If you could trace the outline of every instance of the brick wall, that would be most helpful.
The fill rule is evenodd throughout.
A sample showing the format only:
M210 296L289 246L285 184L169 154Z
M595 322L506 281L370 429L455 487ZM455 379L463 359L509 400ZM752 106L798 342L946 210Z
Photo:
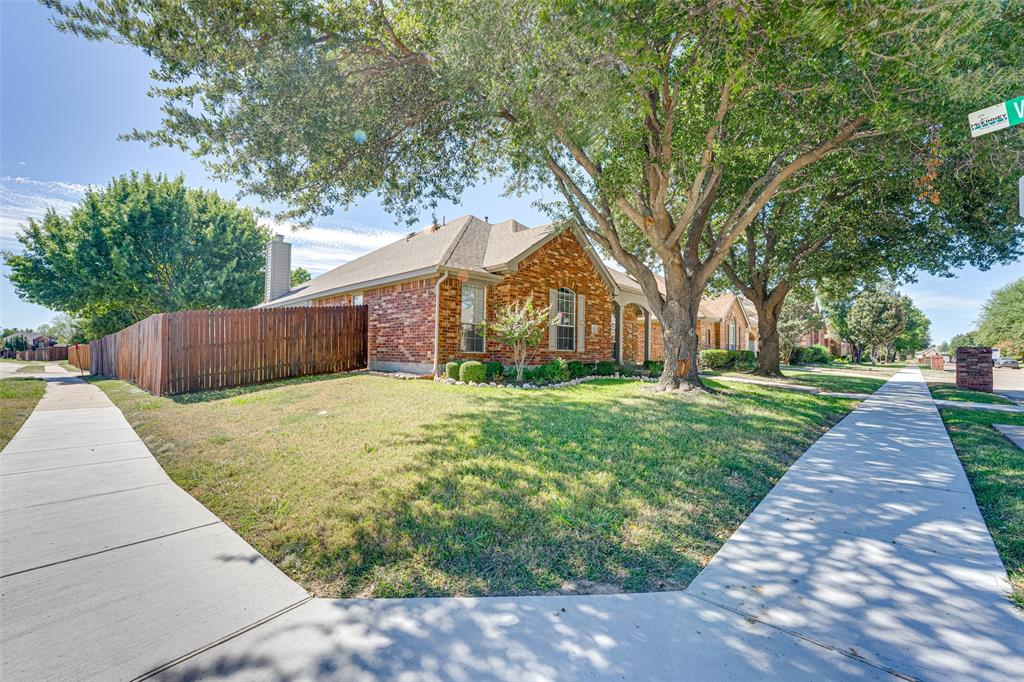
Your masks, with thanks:
M945 361L943 357L939 355L935 355L930 357L928 361L931 369L940 371L944 370Z
M990 347L959 347L956 354L956 384L957 388L977 391L992 392L993 386L992 351Z
M657 361L664 361L664 337L662 328L660 322L656 319L652 318L651 327L651 348L650 359Z
M645 325L643 312L637 305L631 304L625 306L622 311L622 320L623 324L622 335L622 363L638 365L644 361L644 345Z
M541 364L558 357L586 362L610 359L612 354L611 320L612 300L605 282L572 234L567 232L559 235L521 262L517 271L508 275L500 282L487 287L487 318L491 319L497 306L532 295L536 304L546 308L549 304L549 291L563 286L586 298L584 318L585 336L584 351L548 351L547 329L531 364ZM466 353L460 350L461 326L461 282L452 277L442 285L440 354L442 363L454 359L476 359L482 361L497 361L507 364L512 362L509 348L487 339L484 353Z
M736 329L735 350L747 350L748 327L740 305L735 299L719 326L720 331L718 348L729 349L729 324L730 320L736 320Z
M368 361L371 367L382 369L395 369L395 363L414 363L427 372L433 363L434 339L434 279L424 279L364 291L364 302L368 307Z

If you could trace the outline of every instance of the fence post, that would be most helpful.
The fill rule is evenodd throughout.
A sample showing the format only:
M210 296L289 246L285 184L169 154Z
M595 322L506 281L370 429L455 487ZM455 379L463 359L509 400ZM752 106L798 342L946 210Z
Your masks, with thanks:
M166 395L169 391L169 313L160 314L158 355L159 359L159 381L158 396Z

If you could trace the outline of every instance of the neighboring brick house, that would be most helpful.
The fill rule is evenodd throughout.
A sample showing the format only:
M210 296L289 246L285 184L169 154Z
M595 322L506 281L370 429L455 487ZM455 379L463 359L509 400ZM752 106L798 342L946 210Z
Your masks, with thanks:
M616 361L639 365L646 360L660 360L664 358L663 340L661 326L655 315L648 310L646 300L638 283L626 274L611 270L620 291L615 301L619 314L617 327L621 329L621 354L615 355ZM757 319L752 304L736 294L722 294L714 297L703 297L699 307L697 324L698 350L710 348L757 351Z
M638 284L628 276L607 268L587 241L573 230L557 231L550 225L530 229L513 220L492 224L469 215L444 224L429 227L329 271L290 291L279 280L289 272L290 249L277 238L269 246L265 307L366 304L368 308L368 364L373 369L431 374L452 358L511 363L510 349L481 335L476 324L491 318L497 306L528 297L551 309L550 323L532 362L542 363L557 357L588 362L611 359L638 364L662 356L662 340L657 320L650 314ZM722 297L701 302L702 324L714 333L712 344L728 344L728 329L733 329L740 346L750 325L738 303L734 311Z

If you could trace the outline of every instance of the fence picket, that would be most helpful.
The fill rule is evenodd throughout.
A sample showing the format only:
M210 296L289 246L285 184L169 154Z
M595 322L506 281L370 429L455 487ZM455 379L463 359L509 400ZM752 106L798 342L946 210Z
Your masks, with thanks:
M114 334L108 335L71 351L76 362L88 367L93 374L125 379L158 396L259 383L288 377L358 369L366 366L367 306L325 306L306 308L182 311L154 315ZM36 357L24 359L68 359L67 347L46 349L58 357Z

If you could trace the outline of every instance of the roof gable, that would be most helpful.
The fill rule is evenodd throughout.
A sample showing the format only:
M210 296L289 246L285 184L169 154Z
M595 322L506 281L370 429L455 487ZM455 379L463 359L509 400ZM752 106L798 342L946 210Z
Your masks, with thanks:
M300 303L308 300L346 291L353 291L407 278L427 276L448 269L488 275L500 274L514 269L517 263L541 247L560 232L550 224L530 229L513 220L490 224L471 215L467 215L440 226L434 225L359 257L309 281L265 305L276 306ZM613 280L607 269L580 235L572 231L598 271L613 288Z

